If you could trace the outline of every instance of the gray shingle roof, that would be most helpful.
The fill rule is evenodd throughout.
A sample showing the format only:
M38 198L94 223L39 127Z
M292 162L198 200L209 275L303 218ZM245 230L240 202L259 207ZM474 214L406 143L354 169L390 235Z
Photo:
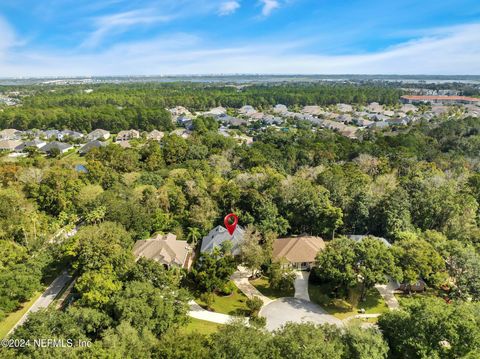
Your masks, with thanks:
M244 230L239 226L237 226L233 234L231 236L225 227L219 225L210 231L207 236L203 237L201 248L201 252L212 252L215 247L220 247L222 243L228 240L232 242L232 254L237 255L240 253L240 244L244 238Z

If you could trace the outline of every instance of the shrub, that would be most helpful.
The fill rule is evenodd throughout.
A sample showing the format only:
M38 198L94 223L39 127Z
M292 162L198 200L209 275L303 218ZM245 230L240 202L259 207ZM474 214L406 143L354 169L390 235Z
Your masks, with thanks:
M261 317L257 315L250 317L249 323L254 327L257 328L264 328L266 325L266 319L265 317Z
M221 291L222 294L226 296L230 295L234 292L236 288L235 284L231 281L228 281L224 286Z
M269 282L272 289L284 292L290 291L294 290L294 283L296 275L291 269L287 268L283 268L280 263L275 263L270 267L269 278Z
M259 298L258 297L255 297L247 299L246 304L249 310L250 317L251 316L256 316L260 310L263 305L263 301Z
M215 301L215 295L212 293L206 292L202 294L201 293L200 299L203 303L204 302L208 310L211 310L211 307Z

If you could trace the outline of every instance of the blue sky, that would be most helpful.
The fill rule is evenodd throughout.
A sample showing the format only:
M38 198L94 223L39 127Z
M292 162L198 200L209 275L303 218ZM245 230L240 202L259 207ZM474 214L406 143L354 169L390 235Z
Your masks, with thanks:
M86 0L1 0L0 5L0 76L70 76L111 75L209 74L230 73L338 74L345 73L392 74L480 74L480 1L476 0L389 0L339 0L335 1L313 0Z

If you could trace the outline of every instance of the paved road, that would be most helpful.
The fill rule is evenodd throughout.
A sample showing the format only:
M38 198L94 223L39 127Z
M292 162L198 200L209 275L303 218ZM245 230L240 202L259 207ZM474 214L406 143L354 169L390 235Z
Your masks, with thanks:
M295 280L294 284L295 288L295 293L294 297L308 301L310 301L310 299L308 291L308 283L310 272L302 271L297 271L296 273L297 277Z
M267 322L266 328L270 331L277 329L288 322L294 322L299 323L312 322L316 324L332 324L342 326L343 322L340 320L329 314L319 306L309 301L297 298L281 298L263 307L260 312L260 315L266 318Z
M33 313L48 307L59 294L65 286L69 283L72 278L69 274L65 271L52 282L51 284L22 317L15 325L8 334L12 333L16 328L24 323L28 317L30 313Z

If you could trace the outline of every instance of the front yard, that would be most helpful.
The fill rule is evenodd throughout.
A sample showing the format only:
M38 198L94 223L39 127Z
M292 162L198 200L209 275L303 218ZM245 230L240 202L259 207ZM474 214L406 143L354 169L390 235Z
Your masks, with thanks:
M215 312L220 313L237 316L247 316L248 309L246 304L247 298L235 285L235 290L231 294L227 296L223 296L218 294L214 294L214 301L210 309ZM198 297L194 299L199 305L206 309L206 304Z
M360 302L360 286L351 289L347 299L331 298L331 287L327 284L315 284L309 283L309 294L311 301L321 306L329 313L340 319L344 319L348 317L360 314L360 309L365 309L365 314L374 314L388 312L388 307L378 291L374 288L368 291L365 301Z
M184 327L180 329L180 332L187 334L189 333L196 332L203 334L211 334L217 332L218 330L222 325L220 324L215 323L194 318L190 318L190 323L189 323Z
M268 279L265 277L261 277L259 278L254 280L250 280L250 283L260 292L265 296L269 298L274 300L275 299L285 297L293 297L294 295L294 290L285 291L281 291L271 288Z

